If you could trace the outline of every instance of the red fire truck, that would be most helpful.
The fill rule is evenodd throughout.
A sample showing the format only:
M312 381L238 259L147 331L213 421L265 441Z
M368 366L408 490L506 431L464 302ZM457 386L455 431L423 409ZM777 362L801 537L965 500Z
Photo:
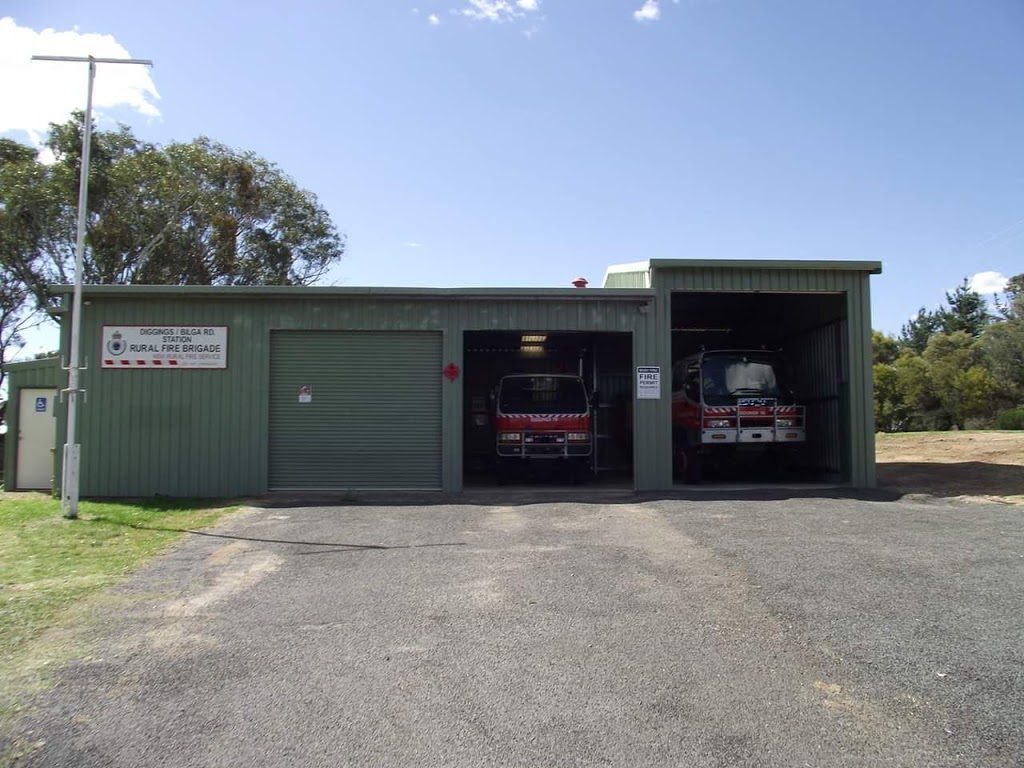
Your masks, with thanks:
M779 459L806 439L805 406L797 405L787 385L785 361L779 353L762 350L706 350L681 360L673 366L672 421L676 475L686 482L699 482L705 459L720 464L738 461L749 457Z
M535 374L514 374L501 378L496 395L497 466L499 482L503 482L512 468L563 466L571 471L574 480L582 481L590 464L593 448L593 436L590 403L583 380L573 375Z

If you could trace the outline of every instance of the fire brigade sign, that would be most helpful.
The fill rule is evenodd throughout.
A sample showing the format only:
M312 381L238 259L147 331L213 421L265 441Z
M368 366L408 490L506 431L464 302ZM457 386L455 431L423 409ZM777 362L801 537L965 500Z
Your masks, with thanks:
M101 368L207 368L222 369L227 367L227 326L174 326L164 325L160 326L104 326L102 335Z
M660 366L637 366L637 399L660 399L661 395L660 372Z

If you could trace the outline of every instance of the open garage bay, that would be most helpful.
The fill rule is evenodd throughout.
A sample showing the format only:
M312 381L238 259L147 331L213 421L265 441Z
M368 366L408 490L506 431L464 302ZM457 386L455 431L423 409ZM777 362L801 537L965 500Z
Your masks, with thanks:
M745 350L776 355L772 396L803 409L806 441L784 446L781 451L760 450L766 446L716 446L703 458L701 477L676 477L680 480L786 482L797 480L821 482L849 482L850 458L848 451L850 424L847 301L842 293L722 292L675 292L672 296L672 357L674 364L673 398L679 399L686 372L679 369L679 361L692 360L698 353L719 350ZM674 416L674 455L681 454L686 436ZM736 405L736 397L715 401L721 404Z

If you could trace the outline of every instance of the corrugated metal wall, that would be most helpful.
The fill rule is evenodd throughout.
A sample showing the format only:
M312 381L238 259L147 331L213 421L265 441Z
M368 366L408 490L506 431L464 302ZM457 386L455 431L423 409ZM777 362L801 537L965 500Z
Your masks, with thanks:
M808 439L808 455L814 457L815 466L826 470L834 481L841 481L849 475L849 457L843 447L849 438L847 426L848 412L845 402L849 389L846 336L847 324L844 318L831 323L814 328L793 338L787 346L787 356L793 368L794 378L799 387L799 402L807 407Z
M10 363L5 367L8 374L8 385L12 390L20 387L33 388L63 387L66 380L66 373L61 367L59 358L54 357L38 360Z
M607 274L603 287L606 288L632 288L643 289L650 288L649 282L650 274L647 270L642 271L620 272L611 272Z
M848 323L847 328L847 354L844 359L849 361L850 394L847 400L849 409L848 417L851 483L859 487L874 487L876 483L872 347L871 307L869 276L864 274L850 276L847 298Z
M745 268L655 268L653 288L660 290L691 291L827 292L845 292L856 286L860 279L866 277L865 273L819 269L767 269Z
M632 403L634 388L632 372L624 373L604 373L597 376L596 387L600 401L597 413L596 432L597 468L601 470L610 469L620 470L632 468L632 456L626 452L632 446L633 436L628 434L626 441L616 440L615 431L617 426L614 422L628 423L632 413Z
M179 294L132 295L127 288L125 298L86 291L82 349L89 368L82 376L88 395L82 409L82 494L94 496L153 495L231 496L266 492L268 485L270 333L275 330L338 330L437 331L442 333L442 363L463 367L463 332L492 330L613 331L632 333L633 365L662 367L662 399L634 401L634 485L642 490L672 487L670 394L671 338L671 295L673 291L840 292L846 296L846 324L808 341L807 366L818 355L827 358L829 345L845 345L836 358L848 364L846 395L839 394L849 413L826 410L822 418L849 431L840 444L840 462L854 486L874 485L869 275L863 272L820 269L692 268L655 268L653 291L627 298L585 290L554 297L461 295L406 297L269 293L244 297L184 290ZM223 370L113 370L99 368L101 326L107 325L228 325L228 367ZM458 492L462 485L462 381L442 382L443 488ZM63 442L63 416L58 423L58 442ZM67 328L63 328L62 349L67 349Z
M157 494L200 496L233 496L266 492L268 485L270 333L275 330L365 330L442 332L442 363L463 367L463 331L471 330L625 331L634 333L637 365L656 364L649 355L655 312L646 308L652 297L641 293L636 299L575 297L549 299L524 297L389 299L385 297L227 298L222 294L205 299L188 292L119 299L108 295L87 295L89 302L83 311L83 354L89 367L81 378L88 395L79 413L82 452L81 491L84 496L146 496ZM224 370L173 370L105 369L98 367L103 325L223 325L228 327L228 365ZM450 492L462 489L462 382L442 382L443 487ZM641 488L658 487L639 468L651 463L638 457L636 483ZM58 422L59 441L63 442L64 416ZM645 405L638 408L641 427L643 412L654 412Z

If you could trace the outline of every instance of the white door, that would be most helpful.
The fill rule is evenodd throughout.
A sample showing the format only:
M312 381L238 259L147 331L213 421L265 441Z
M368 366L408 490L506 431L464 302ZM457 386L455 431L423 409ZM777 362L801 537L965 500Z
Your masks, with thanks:
M19 393L18 435L16 473L16 488L21 489L50 489L53 466L52 450L55 444L56 424L55 411L56 391L49 389L32 389L22 388Z

